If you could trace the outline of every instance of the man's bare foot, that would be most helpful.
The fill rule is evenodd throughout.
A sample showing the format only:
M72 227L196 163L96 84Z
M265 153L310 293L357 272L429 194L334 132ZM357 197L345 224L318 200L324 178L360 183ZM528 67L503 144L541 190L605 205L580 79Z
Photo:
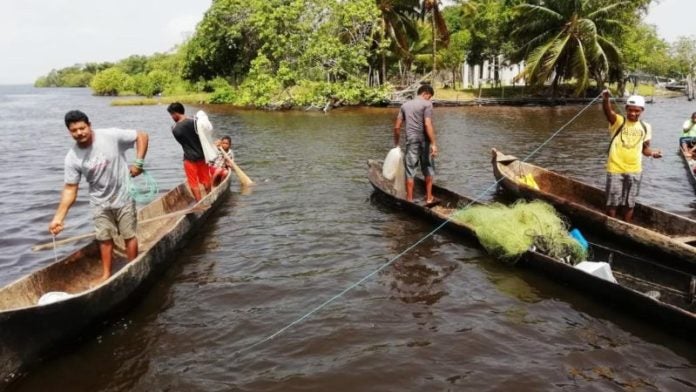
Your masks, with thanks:
M440 200L434 197L433 197L429 200L424 200L424 205L427 207L432 207L440 203Z
M90 285L90 289L98 286L105 282L105 281L109 279L110 275L102 275L101 277L93 281L92 282Z

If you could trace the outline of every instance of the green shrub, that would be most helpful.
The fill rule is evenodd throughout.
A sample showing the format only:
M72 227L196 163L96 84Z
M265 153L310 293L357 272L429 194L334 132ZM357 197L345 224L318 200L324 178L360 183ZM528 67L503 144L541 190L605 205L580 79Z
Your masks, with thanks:
M226 86L218 89L211 95L210 99L210 103L219 104L224 104L235 103L236 94L234 89L230 86Z
M128 84L132 82L130 77L122 70L114 67L98 72L92 80L90 86L96 95L118 95L119 92L128 90Z

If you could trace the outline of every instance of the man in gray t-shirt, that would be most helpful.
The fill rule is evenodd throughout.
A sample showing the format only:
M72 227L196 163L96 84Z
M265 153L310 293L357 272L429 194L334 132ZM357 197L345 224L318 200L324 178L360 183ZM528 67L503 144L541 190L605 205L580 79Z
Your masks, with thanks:
M426 194L424 202L427 207L438 203L432 195L432 187L434 171L430 156L436 156L438 152L432 120L433 106L431 100L434 94L433 88L429 85L422 85L417 92L417 97L404 103L401 107L394 126L394 146L399 147L401 128L405 123L406 135L405 164L406 174L406 197L408 201L413 201L413 194L415 170L419 163L425 180Z
M99 242L102 265L102 274L100 282L108 279L111 274L111 269L113 250L113 238L119 234L125 241L127 258L132 261L138 254L138 245L136 234L137 216L134 201L127 190L127 176L137 176L143 172L144 159L148 146L148 134L142 131L118 129L114 128L93 130L88 118L82 111L69 111L65 116L65 124L76 143L67 153L64 163L64 173L65 183L60 202L54 217L49 226L49 231L55 236L64 229L64 220L72 204L76 201L78 188L81 178L84 177L89 186L89 197L94 217L96 238ZM136 161L129 169L124 152L136 145Z

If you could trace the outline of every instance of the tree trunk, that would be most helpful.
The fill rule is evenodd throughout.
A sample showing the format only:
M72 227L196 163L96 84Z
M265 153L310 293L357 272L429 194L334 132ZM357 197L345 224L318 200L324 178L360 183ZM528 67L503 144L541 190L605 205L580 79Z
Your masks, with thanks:
M552 99L555 99L557 96L557 89L560 76L557 72L552 83L551 90L552 88Z
M381 55L381 63L382 61L381 67L380 80L378 85L380 85L380 86L385 82L386 78L386 56L384 52L384 50Z
M434 88L435 85L436 67L436 40L437 34L436 29L435 18L436 16L434 10L432 12L431 24L432 30L432 79L431 84Z

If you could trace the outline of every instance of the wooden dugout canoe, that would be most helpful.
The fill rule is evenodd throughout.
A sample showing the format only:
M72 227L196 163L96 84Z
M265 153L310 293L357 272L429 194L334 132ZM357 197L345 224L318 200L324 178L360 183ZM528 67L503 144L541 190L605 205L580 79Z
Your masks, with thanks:
M589 296L621 306L627 311L648 321L669 328L670 332L693 338L696 328L696 303L694 299L694 290L696 290L696 279L693 275L673 269L658 262L649 261L592 243L589 252L592 260L608 262L618 283L614 283L592 275L554 258L532 250L525 253L516 265L533 269L542 272L555 281L571 285ZM409 202L397 195L392 182L382 177L382 163L374 160L368 160L368 177L377 197L389 204L438 224L446 223L445 228L470 239L476 239L474 228L455 220L448 220L451 214L465 206L482 204L466 197L433 184L433 196L441 200L437 206L429 208L419 203ZM423 180L415 178L414 200L423 199ZM659 300L646 294L659 292Z
M492 162L494 174L502 188L526 199L539 199L549 202L585 231L607 234L620 241L627 241L660 258L663 263L691 274L696 274L696 221L682 216L640 203L636 203L632 224L619 219L607 216L605 212L606 192L596 187L528 163L522 162L515 157L506 155L493 148L492 153ZM519 176L531 174L540 189L535 189L518 181Z
M77 340L82 333L111 314L122 309L138 298L160 272L170 265L175 257L173 251L182 246L194 229L202 224L229 191L230 175L200 201L196 203L186 184L181 184L142 208L138 213L139 222L149 221L138 226L139 256L127 264L122 242L117 239L111 278L95 287L90 288L91 283L100 277L102 268L97 241L93 241L75 252L0 289L0 389L18 377L31 365L50 355L55 354L62 344ZM39 298L47 292L66 292L75 296L64 300L44 305L37 305ZM160 219L151 219L174 212L188 209L195 206L193 213Z
M679 152L680 156L681 156L688 174L687 175L690 182L696 192L696 173L693 171L696 170L696 160L692 157L687 157L682 151L680 145Z

